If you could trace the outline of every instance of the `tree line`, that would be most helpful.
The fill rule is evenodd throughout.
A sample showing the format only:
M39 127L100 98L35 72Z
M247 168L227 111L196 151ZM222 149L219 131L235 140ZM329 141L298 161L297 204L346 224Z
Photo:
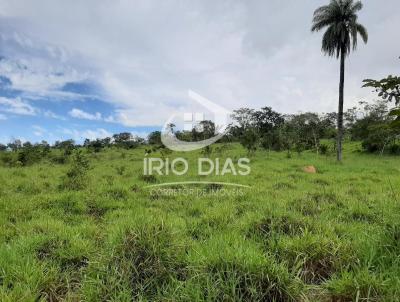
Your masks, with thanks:
M235 142L242 144L250 154L258 149L273 151L286 151L289 157L294 152L300 153L306 150L311 150L319 154L325 154L336 151L337 123L337 112L321 114L310 112L291 114L282 114L269 107L264 107L260 109L242 108L233 111L232 122L228 127L226 133L220 142L225 143ZM400 97L397 93L400 85L400 78L396 78L399 83L392 89L387 86L385 79L379 81L369 80L364 81L364 87L372 87L377 91L379 99L371 103L360 102L358 106L351 108L344 112L343 123L343 131L345 139L349 141L360 141L365 152L400 154L400 112L398 108ZM84 148L89 152L96 153L108 148L134 149L142 145L150 146L148 150L165 150L161 140L161 131L153 131L145 138L135 136L128 132L119 133L109 137L94 140L86 139L82 144L78 144L73 140L57 141L52 145L44 141L39 143L23 142L17 139L5 145L0 143L1 159L4 165L27 165L37 162L46 157L57 163L65 163L74 150ZM175 125L170 125L172 131L177 138L186 141L197 141L210 138L215 135L216 125L211 121L203 121L194 126L191 131L175 130ZM391 104L394 100L396 106L391 109ZM392 82L393 77L387 77ZM333 142L328 145L329 139Z

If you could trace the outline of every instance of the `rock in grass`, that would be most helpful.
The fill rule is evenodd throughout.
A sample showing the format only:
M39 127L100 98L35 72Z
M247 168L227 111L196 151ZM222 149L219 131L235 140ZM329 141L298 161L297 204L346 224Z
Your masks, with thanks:
M303 168L303 171L307 173L313 174L317 173L317 168L316 170L315 166L310 165L312 166L307 166Z

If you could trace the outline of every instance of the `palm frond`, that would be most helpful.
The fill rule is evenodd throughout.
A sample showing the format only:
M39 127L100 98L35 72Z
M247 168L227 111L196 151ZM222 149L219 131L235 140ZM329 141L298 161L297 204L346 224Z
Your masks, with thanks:
M368 42L368 33L365 27L362 25L358 23L357 22L357 26L356 24L358 35L359 33L362 38L365 44L366 43Z
M358 24L352 24L351 28L350 29L351 38L353 46L353 50L355 50L357 47L357 35L358 37L357 32L357 27L356 25Z
M333 23L337 20L340 15L340 12L337 6L323 6L318 9L314 12L313 21L312 20L313 25L312 26L311 31L318 31L329 25ZM336 1L331 1L334 2Z
M360 35L365 43L368 41L368 35L366 30L362 25L357 22L358 18L357 13L362 7L361 1L347 0L331 0L329 5L322 6L314 11L312 26L310 31L319 31L326 28L322 41L322 51L331 56L339 57L342 50L346 56L351 52L351 49L355 50L358 42L358 35Z
M330 25L324 34L322 40L322 51L328 55L331 56L338 56L339 54L340 45L338 42L336 35L336 30L335 25Z
M363 7L363 5L361 1L358 1L354 3L351 8L351 11L354 13L361 10Z
M321 19L321 20L314 22L312 26L311 31L314 32L319 31L328 26L333 23L332 22L332 21L328 19Z
M329 9L329 5L325 5L323 6L322 6L318 8L314 11L314 16L320 15L324 15Z
M352 12L351 8L353 4L353 0L343 0L338 2L341 7L342 14L348 14Z

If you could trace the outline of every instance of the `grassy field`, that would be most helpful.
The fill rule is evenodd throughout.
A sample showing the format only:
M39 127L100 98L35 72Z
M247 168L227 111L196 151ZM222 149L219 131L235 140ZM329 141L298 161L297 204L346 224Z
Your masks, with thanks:
M132 151L115 149L85 155L89 160L88 182L79 190L71 190L62 185L70 165L45 162L27 167L0 167L0 301L161 301L399 301L400 291L400 158L361 154L356 144L347 144L343 164L336 164L333 154L328 156L307 152L287 158L286 153L258 151L251 157L251 173L247 176L214 176L200 177L193 171L184 177L172 176L143 177L144 147ZM201 185L203 194L168 196L144 187L153 184L183 180L221 181L241 183L252 187L242 189L242 194L218 194L223 187L216 185ZM239 145L229 145L224 148L214 146L211 158L240 157L247 154ZM200 152L188 154L171 153L168 157L186 156L194 164ZM319 173L309 175L301 170L306 165L314 165Z

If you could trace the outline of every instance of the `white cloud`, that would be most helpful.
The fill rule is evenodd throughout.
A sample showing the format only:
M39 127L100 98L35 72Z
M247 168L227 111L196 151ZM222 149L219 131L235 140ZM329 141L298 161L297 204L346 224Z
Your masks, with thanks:
M12 89L20 91L25 98L36 99L46 97L52 97L56 99L66 100L71 99L82 99L86 97L76 93L61 90L66 83L84 81L88 78L87 73L80 73L76 70L70 67L60 65L59 62L52 62L49 58L49 53L42 58L30 55L33 57L15 59L3 58L0 62L0 74L10 80ZM0 38L2 44L8 41ZM27 50L32 51L29 47Z
M56 114L50 110L47 110L43 112L43 114L45 117L61 120L66 120L66 118L62 116Z
M35 108L26 102L21 100L19 97L13 99L2 97L0 97L0 111L16 114L21 115L36 115L38 111L39 110Z
M27 71L16 67L15 63L5 63L0 71L9 76L15 86L27 91L31 97L43 94L50 94L58 98L77 96L57 91L65 82L83 80L89 78L97 81L103 89L104 97L118 108L116 114L104 120L111 122L117 122L127 125L161 125L174 110L192 106L185 93L191 89L227 108L272 106L276 110L285 112L308 111L335 111L337 106L338 62L321 54L321 34L311 34L310 29L313 10L328 0L304 1L184 1L153 1L135 2L124 0L114 3L92 0L78 2L72 1L39 0L31 3L23 0L3 0L1 9L6 25L2 31L7 54L22 57L17 62L28 66ZM357 53L352 54L346 65L346 106L351 107L362 98L370 98L370 91L360 88L363 78L376 78L398 72L397 58L400 45L396 30L400 25L400 19L392 8L397 6L397 0L388 0L384 6L378 1L368 1L360 14L360 22L366 25L370 33L370 40L367 46L360 43ZM100 120L98 114L80 115L93 120ZM64 14L72 10L75 14Z
M107 122L111 123L115 123L117 122L114 116L112 115L109 116L104 118L104 121Z
M47 131L47 130L42 127L37 125L33 125L32 127L34 131L33 132L34 135L37 136L41 137L48 132Z
M7 118L4 114L0 114L0 120L7 120Z
M94 114L88 113L82 110L75 108L73 108L68 114L72 117L80 119L84 119L88 120L97 121L102 120L102 116L101 113L97 112Z
M77 141L81 141L87 138L88 139L93 140L99 138L111 137L112 135L111 133L106 130L102 128L98 128L94 130L89 129L80 131L81 130L71 129L64 129L66 128L62 129L63 134L65 134L71 137L75 140Z

